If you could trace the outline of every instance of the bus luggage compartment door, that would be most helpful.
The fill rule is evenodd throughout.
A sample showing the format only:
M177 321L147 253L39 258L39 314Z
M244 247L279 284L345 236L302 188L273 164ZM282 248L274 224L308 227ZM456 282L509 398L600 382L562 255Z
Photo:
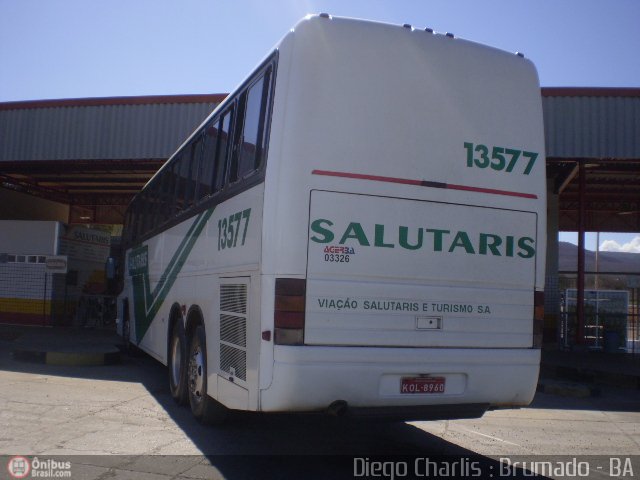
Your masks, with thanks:
M311 197L307 267L306 312L304 343L310 345L506 348L530 348L532 344L533 297L536 274L537 213L533 212L416 200L320 191L313 191Z

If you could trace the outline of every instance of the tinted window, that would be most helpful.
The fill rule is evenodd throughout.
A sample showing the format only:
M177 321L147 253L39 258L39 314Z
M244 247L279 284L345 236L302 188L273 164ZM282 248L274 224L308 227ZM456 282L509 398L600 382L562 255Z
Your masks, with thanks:
M219 128L219 139L216 153L216 157L214 179L214 183L215 191L219 191L223 187L225 183L226 165L229 154L231 122L233 115L233 109L229 109L223 116L220 121Z
M261 150L260 140L261 135L260 128L263 122L263 117L262 113L264 77L259 82L252 86L247 95L243 133L241 141L239 160L238 177L241 178L258 167L260 158Z
M149 186L137 195L127 212L125 235L129 244L140 242L139 238L173 221L175 217L187 212L197 203L224 188L230 182L239 182L260 168L264 162L268 129L267 115L271 99L273 63L260 71L248 86L226 101L226 109L197 132L195 139L178 152ZM240 191L236 186L232 192Z
M191 169L192 163L191 148L187 147L181 151L177 160L175 173L177 182L176 203L178 212L186 208L191 204L193 193L193 184L191 176Z
M142 210L143 202L143 191L136 198L133 207L132 230L132 235L135 240L142 235L142 231L143 209Z
M270 77L270 67L257 82L253 84L241 96L239 102L239 108L242 115L238 119L238 132L242 132L237 137L237 150L234 154L229 177L231 181L239 180L259 168L261 163L264 149L264 141L265 118L267 109Z
M143 235L147 233L151 229L152 225L152 215L153 215L151 202L152 194L151 190L148 189L143 192L141 199L140 206L141 221L140 222L140 234Z
M125 221L123 231L123 239L126 244L132 242L132 205L128 206L125 216Z
M189 147L191 158L190 183L189 184L192 191L189 198L189 204L193 204L200 197L199 190L200 164L201 165L203 137L201 133Z
M216 151L219 135L218 120L216 119L205 127L203 148L200 166L200 171L198 191L198 200L213 193L213 176L216 157Z
M145 225L145 231L149 231L154 229L160 224L160 214L159 210L160 198L159 196L160 192L160 180L157 176L148 188L148 193L146 198L147 202L147 213L148 221Z
M177 157L172 163L170 168L169 183L170 181L169 187L167 191L169 206L168 210L169 218L173 217L179 210L178 205L176 200L178 187L178 171L180 167Z
M158 214L158 220L159 224L165 223L172 215L172 207L174 195L174 186L175 182L171 164L168 168L164 168L159 179L160 187L158 194L159 199Z

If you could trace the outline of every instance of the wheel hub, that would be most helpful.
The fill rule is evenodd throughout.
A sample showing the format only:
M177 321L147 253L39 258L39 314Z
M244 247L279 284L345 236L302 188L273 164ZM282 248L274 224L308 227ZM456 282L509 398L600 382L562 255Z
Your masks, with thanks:
M174 385L178 385L180 381L180 375L182 367L182 361L180 339L176 337L172 340L171 359L171 367L172 381Z
M204 380L204 360L202 351L198 346L192 353L189 365L189 386L191 394L197 399L201 400L204 394L203 390Z

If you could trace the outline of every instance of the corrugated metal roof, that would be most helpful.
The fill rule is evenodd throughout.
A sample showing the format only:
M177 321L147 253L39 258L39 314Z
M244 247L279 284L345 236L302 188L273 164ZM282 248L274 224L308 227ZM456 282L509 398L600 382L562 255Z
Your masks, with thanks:
M640 159L640 89L623 88L616 89L542 88L542 96L545 129L546 151L547 157L561 158Z
M0 161L68 160L119 159L166 159L220 102L225 95L199 95L194 96L138 97L126 98L63 100L35 102L19 102L0 104Z
M0 104L0 161L122 159L166 159L208 114L221 102L225 95L187 95L181 96L130 97L94 99L50 100L31 102L16 102ZM640 158L640 88L542 88L542 94L547 156L555 158Z
M103 98L0 103L0 163L0 191L7 188L71 204L70 222L118 223L131 197L226 95L183 95L177 96ZM542 88L547 150L547 172L558 189L561 185L559 224L563 230L574 230L579 201L577 179L571 180L577 159L588 159L587 190L587 230L638 232L640 228L638 193L640 165L640 88L589 89L579 88Z

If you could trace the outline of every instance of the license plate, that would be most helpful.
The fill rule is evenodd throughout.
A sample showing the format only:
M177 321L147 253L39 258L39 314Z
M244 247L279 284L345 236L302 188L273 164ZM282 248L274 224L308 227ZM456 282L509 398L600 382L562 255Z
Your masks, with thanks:
M401 379L400 392L402 394L442 394L445 390L445 377L404 377Z

